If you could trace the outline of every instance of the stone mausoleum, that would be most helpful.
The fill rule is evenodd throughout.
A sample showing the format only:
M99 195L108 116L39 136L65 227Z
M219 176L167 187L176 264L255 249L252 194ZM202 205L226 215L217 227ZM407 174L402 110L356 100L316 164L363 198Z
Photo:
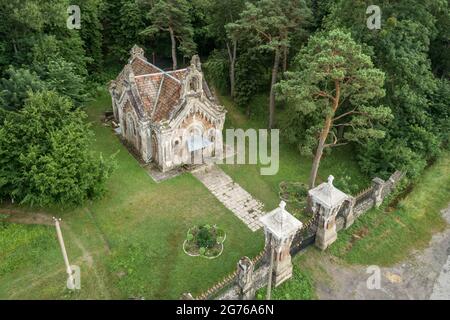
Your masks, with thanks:
M151 63L145 58L143 49L135 45L132 49L130 59L116 79L111 82L109 88L112 99L114 118L119 126L116 130L122 137L134 150L145 163L152 161L164 172L172 169L183 164L199 164L222 156L223 149L222 132L226 112L223 107L217 104L204 78L199 57L193 56L189 67L172 71L164 71Z

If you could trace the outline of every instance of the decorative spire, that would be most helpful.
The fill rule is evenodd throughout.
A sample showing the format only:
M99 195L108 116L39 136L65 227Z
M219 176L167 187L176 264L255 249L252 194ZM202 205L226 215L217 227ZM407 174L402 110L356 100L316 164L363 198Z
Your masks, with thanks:
M285 201L281 201L279 205L279 206L283 212L285 211L286 203Z
M333 187L333 183L334 177L333 175L329 175L328 180L328 185L331 187Z
M196 68L199 71L201 71L201 64L200 59L198 55L193 55L191 59L191 66Z
M279 205L280 210L281 208L280 217L280 229L283 230L283 220L285 212L286 202L282 200Z
M144 50L140 47L136 45L134 45L130 51L131 56L131 60L132 59L136 57L140 57L139 58L145 59L144 54Z

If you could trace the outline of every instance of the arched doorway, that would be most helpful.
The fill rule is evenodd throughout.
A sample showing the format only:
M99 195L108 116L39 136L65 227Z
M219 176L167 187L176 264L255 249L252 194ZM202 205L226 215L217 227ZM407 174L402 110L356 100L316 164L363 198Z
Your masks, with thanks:
M203 139L203 134L204 130L202 125L198 123L195 123L188 128L188 150L190 154L190 164L203 164L203 149L202 145Z

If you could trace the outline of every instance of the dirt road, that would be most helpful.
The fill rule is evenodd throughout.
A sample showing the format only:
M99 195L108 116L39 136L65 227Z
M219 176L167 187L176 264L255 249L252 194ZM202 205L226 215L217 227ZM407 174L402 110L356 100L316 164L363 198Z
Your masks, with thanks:
M335 258L329 255L320 255L318 262L326 275L316 282L316 291L319 299L450 299L450 227L443 232L433 236L428 248L419 252L415 252L405 261L389 268L381 268L381 285L379 289L368 289L367 280L373 275L373 271L368 273L368 266L347 266L337 262ZM450 225L450 206L442 212L443 216Z

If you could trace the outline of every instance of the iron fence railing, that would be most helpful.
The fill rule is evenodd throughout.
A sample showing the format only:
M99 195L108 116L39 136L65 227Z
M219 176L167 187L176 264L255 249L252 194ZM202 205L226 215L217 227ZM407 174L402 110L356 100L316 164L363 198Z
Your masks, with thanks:
M290 252L292 256L296 254L307 247L315 242L315 238L319 216L317 213L314 217L304 224L303 228L298 231L295 235L291 245Z
M373 196L373 187L369 187L358 193L355 197L355 206L357 206L363 202L364 202Z

